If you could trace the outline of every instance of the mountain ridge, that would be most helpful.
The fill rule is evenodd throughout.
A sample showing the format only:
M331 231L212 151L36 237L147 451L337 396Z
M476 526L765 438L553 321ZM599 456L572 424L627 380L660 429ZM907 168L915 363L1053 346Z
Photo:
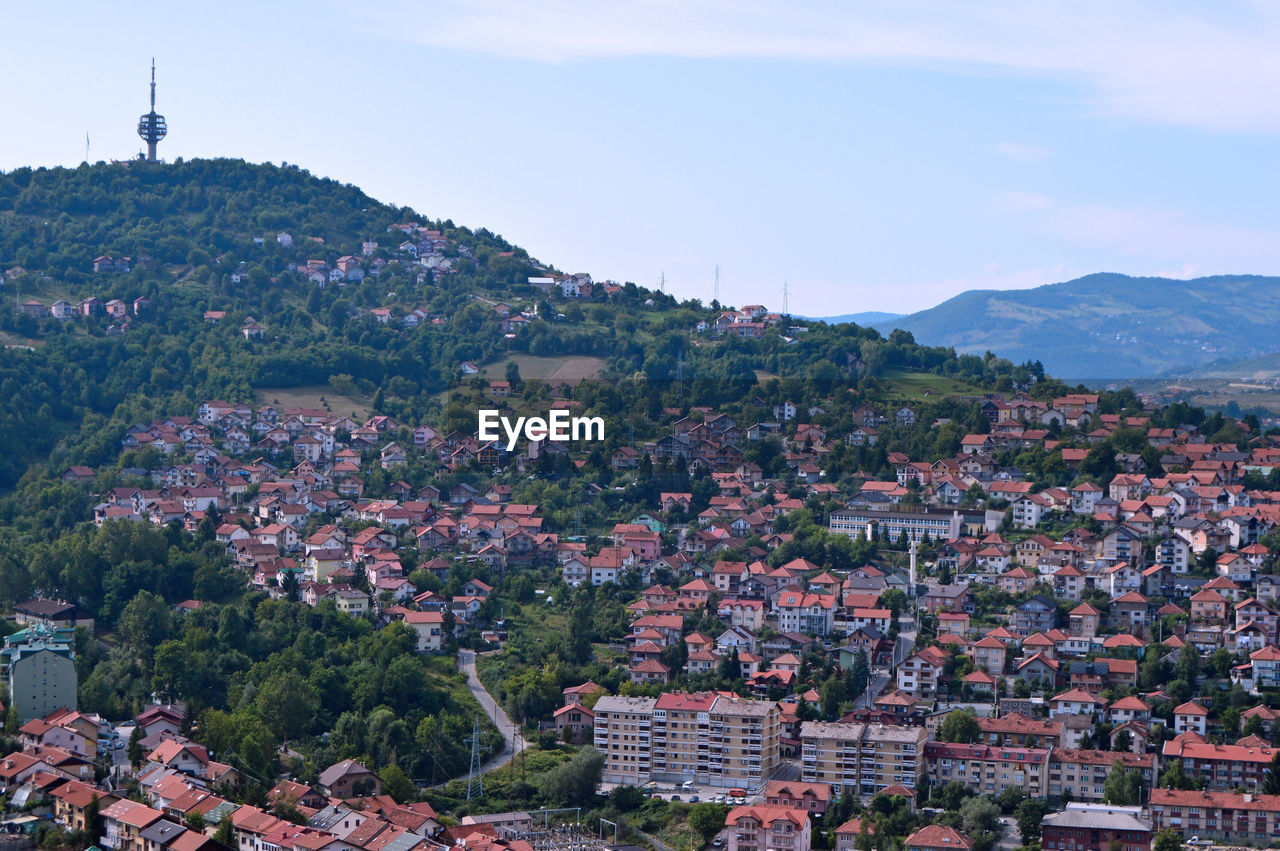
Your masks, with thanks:
M898 328L909 332L924 344L954 347L958 352L980 354L988 350L1014 361L1040 360L1051 374L1083 379L1152 377L1194 370L1212 362L1255 358L1280 350L1273 328L1280 320L1280 278L1260 275L1218 275L1186 280L1103 272L1023 290L969 290L934 307L901 318L872 323L885 335Z

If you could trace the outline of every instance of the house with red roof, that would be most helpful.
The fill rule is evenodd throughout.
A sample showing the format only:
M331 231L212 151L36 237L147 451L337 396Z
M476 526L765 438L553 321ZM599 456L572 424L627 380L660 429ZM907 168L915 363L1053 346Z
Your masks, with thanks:
M725 818L727 837L727 851L811 851L811 825L808 815L804 810L781 806L751 805L734 807Z
M1187 701L1174 709L1174 731L1179 734L1192 732L1204 737L1207 731L1208 709L1193 701Z
M937 824L930 824L908 836L904 842L905 851L959 851L969 851L972 847L973 843L965 834L951 827Z

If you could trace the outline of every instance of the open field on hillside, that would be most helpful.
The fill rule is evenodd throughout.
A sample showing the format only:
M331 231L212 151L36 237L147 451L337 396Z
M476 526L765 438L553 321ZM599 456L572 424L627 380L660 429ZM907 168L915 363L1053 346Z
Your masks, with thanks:
M503 357L483 366L487 377L492 380L502 380L505 376L505 366L508 361L515 361L520 371L520 376L524 379L540 379L552 384L566 383L571 385L583 380L596 377L604 370L605 362L598 357L582 356L545 357L517 354Z
M880 395L885 399L921 399L943 395L972 395L982 393L980 389L954 379L929 373L900 370L888 370L883 377L887 389Z
M282 408L325 408L337 415L347 415L359 421L367 419L369 415L369 399L363 396L341 395L328 384L286 388L257 388L254 392L256 404L269 404Z

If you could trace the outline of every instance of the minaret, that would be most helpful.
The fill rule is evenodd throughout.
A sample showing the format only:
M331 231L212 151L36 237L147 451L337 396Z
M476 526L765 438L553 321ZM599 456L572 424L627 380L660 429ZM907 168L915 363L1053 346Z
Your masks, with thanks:
M151 108L149 113L140 117L137 130L138 134L147 144L147 161L152 162L157 161L156 149L157 143L167 135L167 126L164 117L155 112L155 65L153 57L152 63L150 100Z
M910 582L909 596L914 598L916 596L917 578L917 542L913 537L910 541L909 584Z

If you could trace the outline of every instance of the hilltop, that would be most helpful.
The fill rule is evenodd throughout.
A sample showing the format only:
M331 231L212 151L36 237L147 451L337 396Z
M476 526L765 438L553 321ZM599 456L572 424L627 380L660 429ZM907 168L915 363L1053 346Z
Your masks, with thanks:
M1148 377L1184 372L1213 361L1258 357L1280 347L1273 331L1280 316L1280 278L1259 276L1217 276L1186 280L1102 273L1022 291L968 291L924 312L873 324L886 333L897 327L908 331L925 344L955 347L956 351L978 353L992 351L1013 361L1040 360L1050 373L1082 380Z

